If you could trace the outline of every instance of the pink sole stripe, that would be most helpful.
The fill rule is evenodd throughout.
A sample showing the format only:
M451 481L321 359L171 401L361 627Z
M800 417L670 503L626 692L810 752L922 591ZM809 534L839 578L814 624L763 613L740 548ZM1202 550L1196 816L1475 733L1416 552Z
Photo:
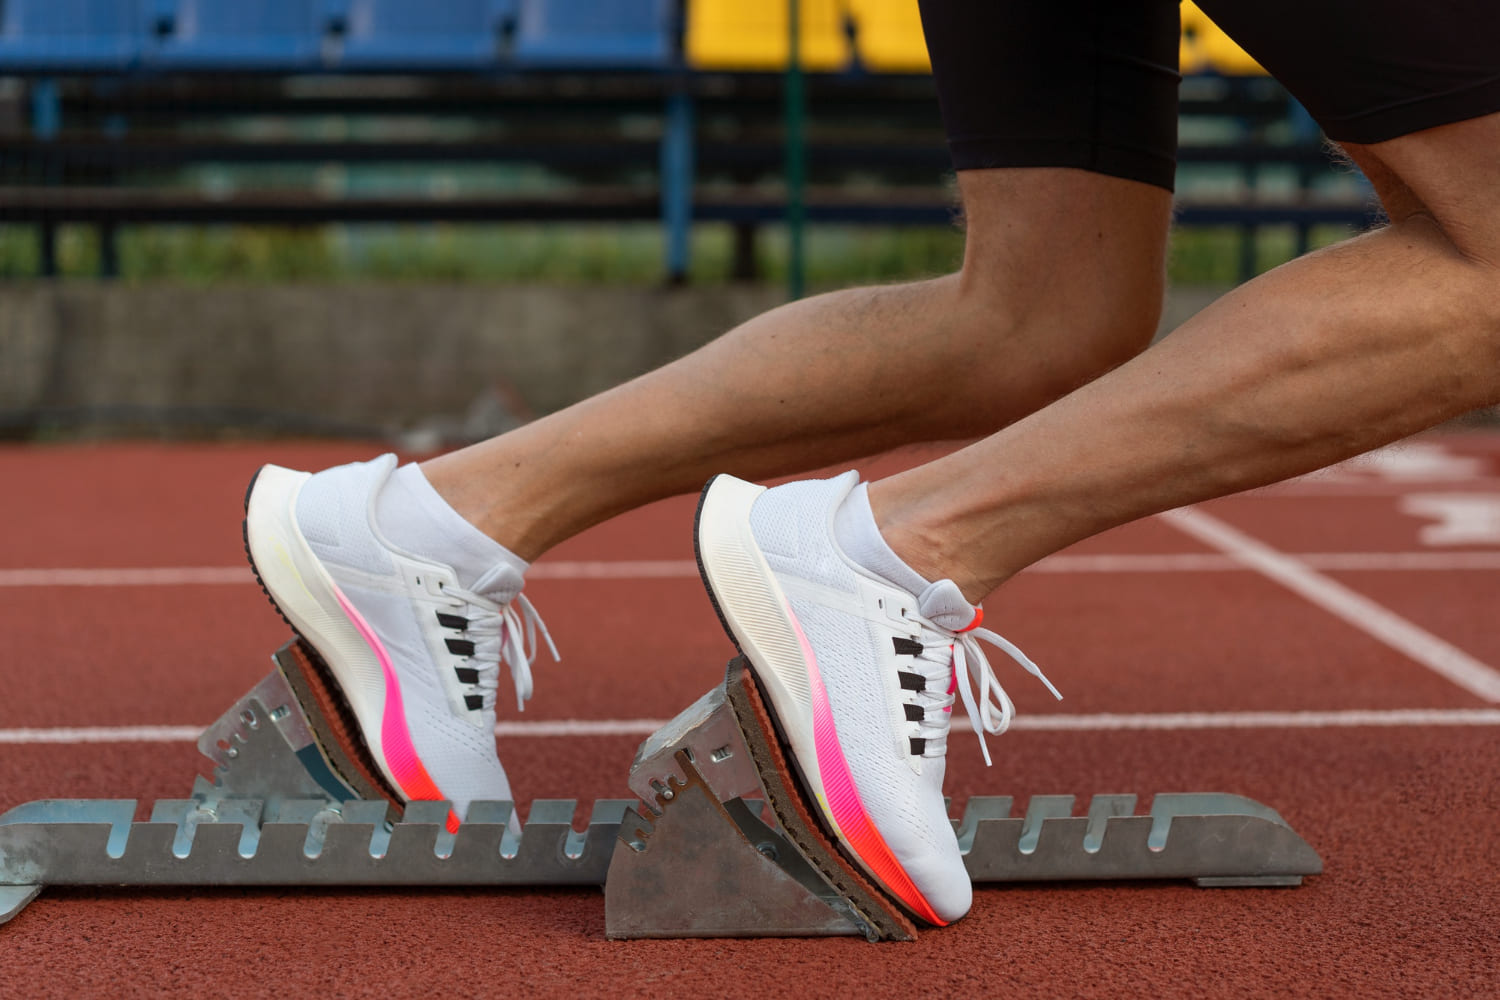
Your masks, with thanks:
M826 805L843 840L889 890L926 921L938 926L947 923L939 918L891 851L863 806L839 741L827 694L818 669L816 657L810 643L790 607L784 605L802 650L807 667L813 703L814 737L819 778L823 786Z
M385 695L381 734L381 747L388 766L407 800L441 800L445 798L429 775L416 752L405 720L404 705L398 680L389 654L373 630L335 584L333 592L341 608L372 650L381 666L385 683ZM451 809L446 824L450 832L456 832L460 820Z

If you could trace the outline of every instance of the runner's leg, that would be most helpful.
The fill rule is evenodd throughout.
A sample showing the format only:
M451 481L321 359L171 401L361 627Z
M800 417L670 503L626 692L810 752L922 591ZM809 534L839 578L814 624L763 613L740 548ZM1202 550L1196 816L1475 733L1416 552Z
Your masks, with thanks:
M919 572L932 579L952 577L974 601L1035 560L1089 535L1148 514L1305 473L1500 399L1500 113L1349 150L1372 177L1392 217L1391 225L1286 264L1234 291L1129 363L1012 426L953 455L872 485L870 502L888 542Z
M911 442L969 437L990 432L1033 411L1135 354L1149 342L1160 312L1170 194L1159 186L1068 168L963 170L958 176L968 221L965 258L958 274L910 284L840 291L788 304L756 318L673 364L502 436L424 463L428 480L459 513L527 560L586 527L648 502L696 489L716 471L760 479L848 460Z

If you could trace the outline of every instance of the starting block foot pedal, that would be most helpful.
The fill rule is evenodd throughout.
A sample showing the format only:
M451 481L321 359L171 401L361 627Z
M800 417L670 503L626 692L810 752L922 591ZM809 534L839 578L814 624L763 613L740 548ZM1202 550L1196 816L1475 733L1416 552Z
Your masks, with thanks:
M916 928L888 897L847 861L817 823L796 788L749 669L740 658L731 662L726 680L643 743L630 770L630 787L643 800L645 813L626 812L606 886L606 933L610 938L864 935L869 940L915 938Z

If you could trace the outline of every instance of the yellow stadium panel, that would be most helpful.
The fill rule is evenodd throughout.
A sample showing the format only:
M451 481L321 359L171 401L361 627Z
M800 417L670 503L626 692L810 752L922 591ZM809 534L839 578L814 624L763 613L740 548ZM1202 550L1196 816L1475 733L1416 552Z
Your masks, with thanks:
M1265 70L1226 33L1219 28L1190 0L1186 0L1181 4L1182 32L1179 54L1181 72L1185 74L1208 71L1230 76L1265 75Z
M856 27L856 43L863 66L874 72L891 73L930 73L930 64L922 29L917 0L850 0L850 11Z
M1201 44L1205 31L1217 29L1202 11L1189 0L1184 0L1180 7L1181 19L1181 29L1179 51L1179 67L1182 74L1187 75L1201 72L1206 68L1207 60L1202 50Z
M734 71L782 71L789 61L789 17L787 0L688 0L685 51L689 65L699 69ZM800 65L810 71L836 71L848 68L851 55L845 24L845 0L800 0Z

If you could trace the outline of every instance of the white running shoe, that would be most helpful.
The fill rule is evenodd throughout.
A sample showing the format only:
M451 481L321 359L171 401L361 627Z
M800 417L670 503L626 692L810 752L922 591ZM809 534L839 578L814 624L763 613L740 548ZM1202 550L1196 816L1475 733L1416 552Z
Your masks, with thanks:
M979 626L983 613L966 601L953 581L943 580L915 595L858 566L838 547L833 531L834 514L860 479L853 471L829 480L795 482L769 490L722 474L708 483L700 502L695 534L700 569L729 635L749 661L770 702L780 733L830 828L853 859L911 914L938 926L962 917L971 906L972 889L942 795L946 747L956 689L978 730L997 734L1007 727L1014 710L975 640L980 637L1004 650L1046 683L1039 670L1010 643ZM970 682L970 672L980 685L977 703Z
M509 665L519 702L530 697L538 627L556 659L556 650L530 603L520 592L524 580L514 568L501 565L468 588L460 587L452 567L397 548L383 536L373 516L376 495L396 466L394 454L310 474L266 464L255 476L246 499L245 542L252 566L272 601L296 632L321 655L356 719L368 751L389 785L404 800L448 800L454 808L447 825L455 829L473 800L512 800L511 789L495 748L495 704L501 659Z

